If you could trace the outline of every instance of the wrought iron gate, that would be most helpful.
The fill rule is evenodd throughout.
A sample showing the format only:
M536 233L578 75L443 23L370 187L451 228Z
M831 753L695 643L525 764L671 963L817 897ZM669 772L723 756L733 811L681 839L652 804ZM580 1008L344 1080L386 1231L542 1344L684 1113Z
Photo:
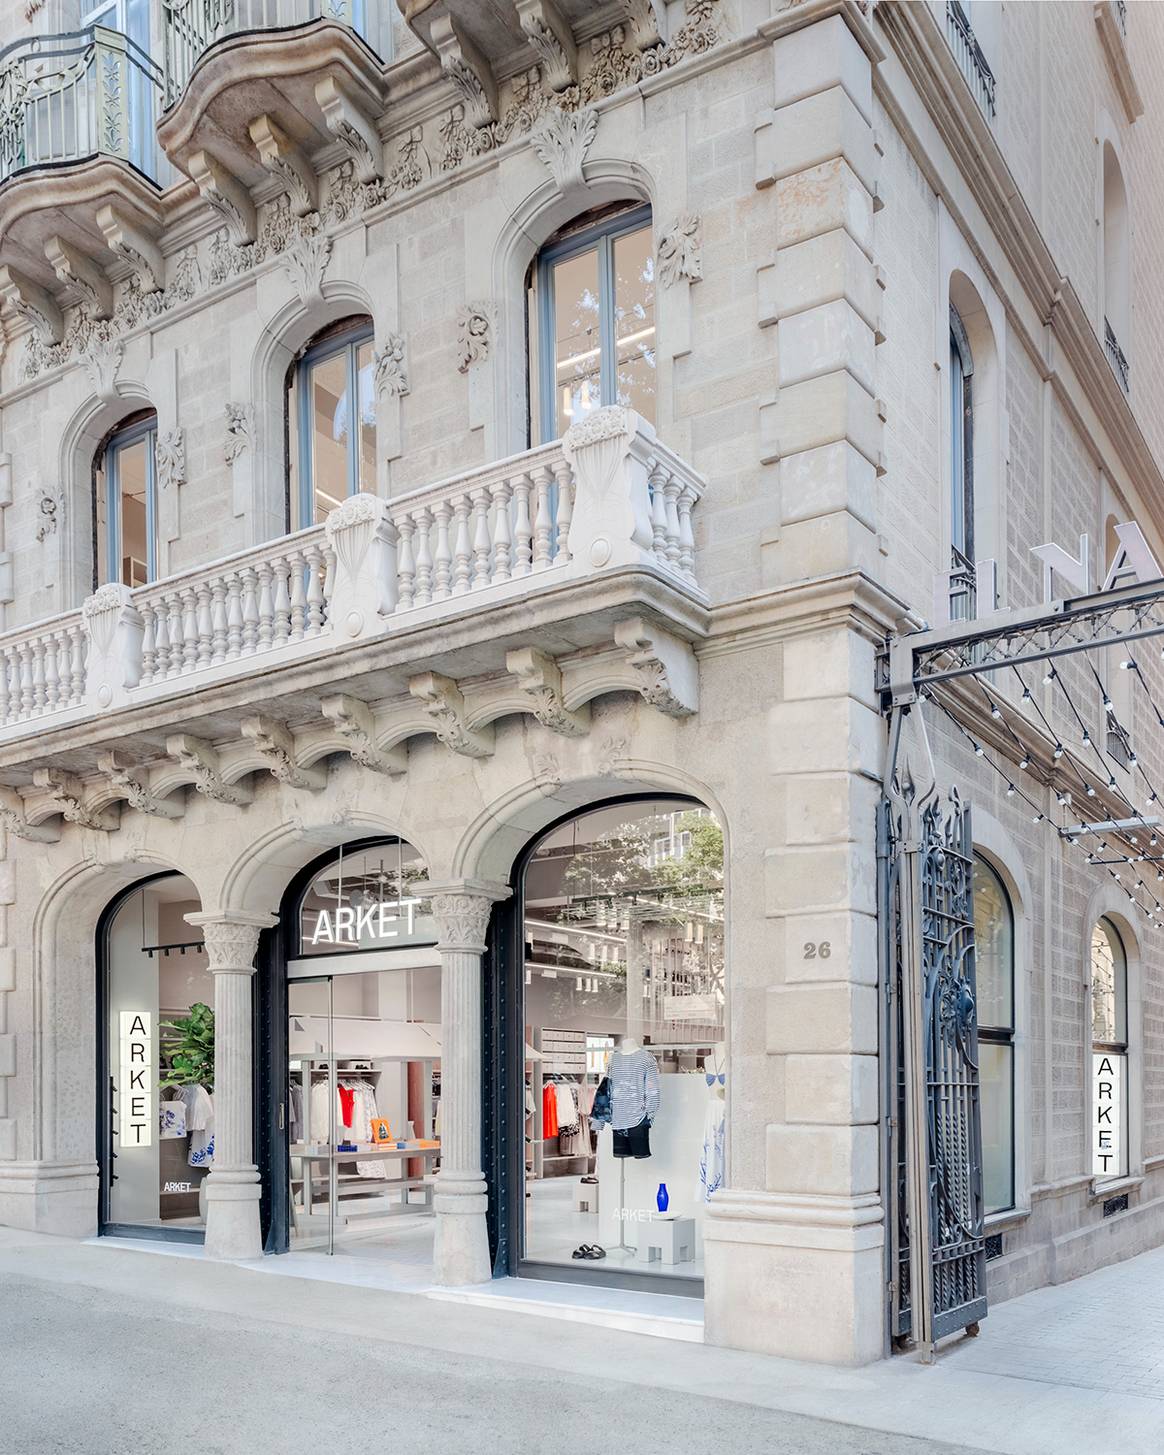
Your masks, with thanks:
M916 710L896 708L891 722L889 791L881 809L881 916L888 999L889 1177L892 1304L891 1331L896 1338L910 1337L928 1358L937 1339L965 1327L974 1332L987 1309L972 886L973 862L970 810L954 790L944 802L938 795L923 726Z

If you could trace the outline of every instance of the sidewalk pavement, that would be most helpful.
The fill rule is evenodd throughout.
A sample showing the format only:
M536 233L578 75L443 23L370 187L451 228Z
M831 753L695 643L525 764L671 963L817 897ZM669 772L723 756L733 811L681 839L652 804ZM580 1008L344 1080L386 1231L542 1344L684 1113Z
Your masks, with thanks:
M167 1320L174 1329L173 1353L184 1346L183 1325L216 1324L226 1314L239 1335L273 1325L272 1342L301 1334L306 1355L315 1336L356 1334L359 1348L392 1347L424 1367L491 1368L500 1387L535 1373L552 1405L554 1387L583 1381L627 1413L662 1396L722 1402L707 1435L718 1448L719 1419L734 1429L746 1405L766 1428L764 1412L779 1411L1004 1455L1158 1455L1164 1448L1164 1248L1056 1288L1045 1289L993 1308L978 1337L947 1348L931 1368L901 1357L859 1370L832 1369L563 1320L553 1321L478 1303L291 1276L269 1277L254 1268L119 1247L114 1239L87 1244L0 1229L0 1311L10 1288L92 1307ZM853 1443L838 1436L832 1449L862 1451L911 1448L898 1442ZM244 1355L262 1389L261 1344L249 1338ZM0 1312L5 1344L19 1349L20 1325ZM318 1393L307 1365L303 1373L305 1400ZM801 1443L776 1448L827 1450L804 1435ZM0 1358L0 1408L5 1405L3 1365Z

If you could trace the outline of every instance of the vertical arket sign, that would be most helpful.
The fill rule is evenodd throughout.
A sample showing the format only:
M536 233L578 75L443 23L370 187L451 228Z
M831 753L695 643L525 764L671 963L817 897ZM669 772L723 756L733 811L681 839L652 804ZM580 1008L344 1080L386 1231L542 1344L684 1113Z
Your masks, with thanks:
M1093 1055L1093 1175L1097 1177L1113 1177L1121 1174L1122 1142L1122 1122L1123 1056L1096 1051Z
M122 1149L149 1147L153 1139L153 1052L152 1013L144 1011L120 1011L120 1051L117 1106L118 1110L119 1143Z

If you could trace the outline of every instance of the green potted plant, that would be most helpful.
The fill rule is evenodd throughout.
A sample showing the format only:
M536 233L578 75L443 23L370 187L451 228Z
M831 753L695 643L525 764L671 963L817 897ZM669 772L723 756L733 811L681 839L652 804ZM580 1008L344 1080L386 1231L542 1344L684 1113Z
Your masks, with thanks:
M166 1079L170 1084L181 1085L201 1084L209 1091L213 1091L214 1069L214 1013L211 1007L201 1002L192 1004L187 1015L162 1024L162 1028L176 1033L177 1039L168 1044L169 1067Z

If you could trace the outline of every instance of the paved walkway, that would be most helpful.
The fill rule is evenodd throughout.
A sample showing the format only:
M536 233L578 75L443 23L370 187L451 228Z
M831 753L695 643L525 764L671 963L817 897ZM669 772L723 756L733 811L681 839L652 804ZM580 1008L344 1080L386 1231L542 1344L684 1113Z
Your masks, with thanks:
M158 1447L178 1429L164 1374L173 1356L186 1389L201 1455L262 1455L320 1441L335 1449L364 1432L409 1429L406 1413L422 1410L419 1449L476 1452L553 1448L556 1455L602 1449L747 1452L761 1449L819 1455L992 1451L1007 1455L1159 1455L1164 1449L1164 1250L995 1308L977 1340L961 1340L929 1368L901 1358L860 1370L836 1370L474 1304L381 1288L262 1273L250 1267L0 1231L0 1455L112 1455ZM338 1369L351 1392L338 1402L326 1396ZM207 1395L223 1390L221 1408Z

